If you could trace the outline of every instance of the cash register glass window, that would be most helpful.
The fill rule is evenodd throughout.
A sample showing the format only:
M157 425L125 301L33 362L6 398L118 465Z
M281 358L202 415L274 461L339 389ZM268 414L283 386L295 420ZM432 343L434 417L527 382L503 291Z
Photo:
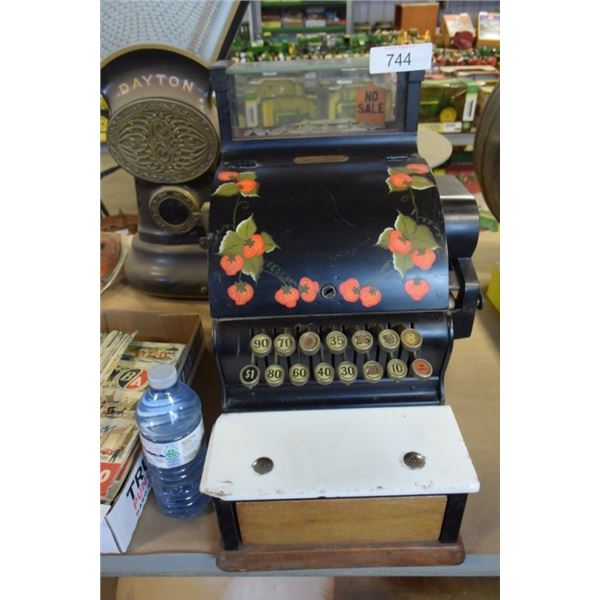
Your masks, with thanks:
M272 63L268 62L232 65L227 70L234 139L247 140L325 136L338 136L386 133L402 131L404 107L397 107L396 73L369 75L368 58L321 61L296 61Z

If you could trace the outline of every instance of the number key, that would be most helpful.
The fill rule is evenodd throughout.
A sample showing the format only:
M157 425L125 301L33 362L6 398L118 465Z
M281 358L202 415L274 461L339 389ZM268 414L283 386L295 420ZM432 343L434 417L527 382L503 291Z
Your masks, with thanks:
M388 361L386 368L387 374L390 379L396 380L400 380L407 376L408 369L406 363L402 360L394 358Z
M414 352L420 349L422 345L423 339L421 334L417 330L408 328L402 331L400 336L403 348L409 352Z
M296 363L290 367L289 372L290 381L297 386L301 386L305 385L308 381L309 377L309 371L308 367L300 363Z
M318 353L321 347L321 340L318 334L311 331L307 331L300 336L298 344L299 344L300 350L304 355L310 356Z
M378 342L382 350L389 352L393 352L399 348L400 344L400 337L397 332L391 329L384 329L378 333Z
M291 355L295 352L296 348L296 343L295 338L291 335L286 333L282 333L275 338L274 343L276 353L281 356L286 357Z
M372 349L374 343L372 334L366 330L360 330L354 332L352 336L351 341L353 347L356 352L360 354L367 353Z
M272 349L272 340L270 336L264 333L260 333L252 337L250 344L251 351L258 357L264 357L269 355Z
M273 364L268 366L265 370L265 380L268 385L272 387L278 387L283 383L284 379L284 371L283 367L277 364Z
M364 363L363 368L363 374L366 380L372 383L377 383L382 379L383 375L383 367L379 362L371 360Z
M353 383L357 380L358 370L354 363L348 361L344 361L339 364L337 368L338 378L344 383L348 385Z
M425 359L421 358L417 358L412 362L411 366L411 370L415 377L422 379L428 379L433 373L433 369L431 364Z
M325 340L325 344L329 351L333 354L340 354L344 352L347 347L348 341L346 335L339 331L335 330L329 332L326 336Z
M315 379L319 384L324 385L328 385L332 383L334 379L334 370L331 364L323 362L317 364L314 370L314 375Z
M260 371L258 367L250 364L243 367L240 372L240 380L243 385L248 388L251 389L259 383L260 379Z

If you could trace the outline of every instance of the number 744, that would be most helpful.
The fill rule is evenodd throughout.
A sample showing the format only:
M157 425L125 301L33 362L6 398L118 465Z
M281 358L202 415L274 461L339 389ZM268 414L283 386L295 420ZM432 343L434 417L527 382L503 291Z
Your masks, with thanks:
M388 67L392 66L392 64L396 64L400 66L403 64L410 65L411 63L411 57L409 52L403 57L401 53L395 54L394 53L385 55L388 57Z

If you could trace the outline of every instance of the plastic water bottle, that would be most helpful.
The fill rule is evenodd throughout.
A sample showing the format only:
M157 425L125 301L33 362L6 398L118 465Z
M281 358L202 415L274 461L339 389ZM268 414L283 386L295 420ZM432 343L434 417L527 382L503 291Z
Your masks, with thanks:
M148 373L149 386L138 402L136 419L153 490L160 510L169 516L183 518L195 516L203 510L210 498L200 492L199 486L206 455L207 445L204 439L204 426L199 397L190 387L178 381L177 370L173 365L160 364L150 369Z

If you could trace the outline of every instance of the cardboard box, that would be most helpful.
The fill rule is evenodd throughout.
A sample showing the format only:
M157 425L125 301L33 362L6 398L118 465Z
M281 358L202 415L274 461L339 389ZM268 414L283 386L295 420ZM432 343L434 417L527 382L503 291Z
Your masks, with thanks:
M428 30L432 36L435 33L437 26L439 6L439 2L431 2L427 3L409 3L397 4L395 7L395 28L407 31L412 28L418 29L419 34L423 35Z
M478 13L477 32L477 47L485 47L500 48L500 13L490 13L482 11Z
M419 109L419 125L428 129L441 133L454 133L470 131L475 117L480 85L470 79L450 78L439 80L425 80L421 87L421 95Z
M199 314L176 314L112 309L103 311L101 315L101 332L117 330L129 333L137 332L135 341L178 343L187 345L178 364L179 379L189 384L193 381L204 349L203 328ZM144 482L146 477L146 468L139 443L138 449L132 453L129 472L126 468L118 475L123 482L112 503L100 504L101 524L101 553L125 552L130 541L150 486Z
M133 461L133 466L119 494L111 505L100 504L101 553L121 553L126 551L134 532L140 514L146 502L151 487L146 465L140 445Z
M164 313L112 309L101 312L101 332L107 332L113 330L117 330L129 333L137 332L136 341L183 343L187 346L181 359L180 379L185 382L191 381L195 374L204 346L202 323L199 315L194 313L182 314Z
M444 15L441 25L442 42L445 47L450 47L453 38L456 33L465 31L471 33L475 38L476 31L470 16L466 13L462 13L460 14L448 14Z

